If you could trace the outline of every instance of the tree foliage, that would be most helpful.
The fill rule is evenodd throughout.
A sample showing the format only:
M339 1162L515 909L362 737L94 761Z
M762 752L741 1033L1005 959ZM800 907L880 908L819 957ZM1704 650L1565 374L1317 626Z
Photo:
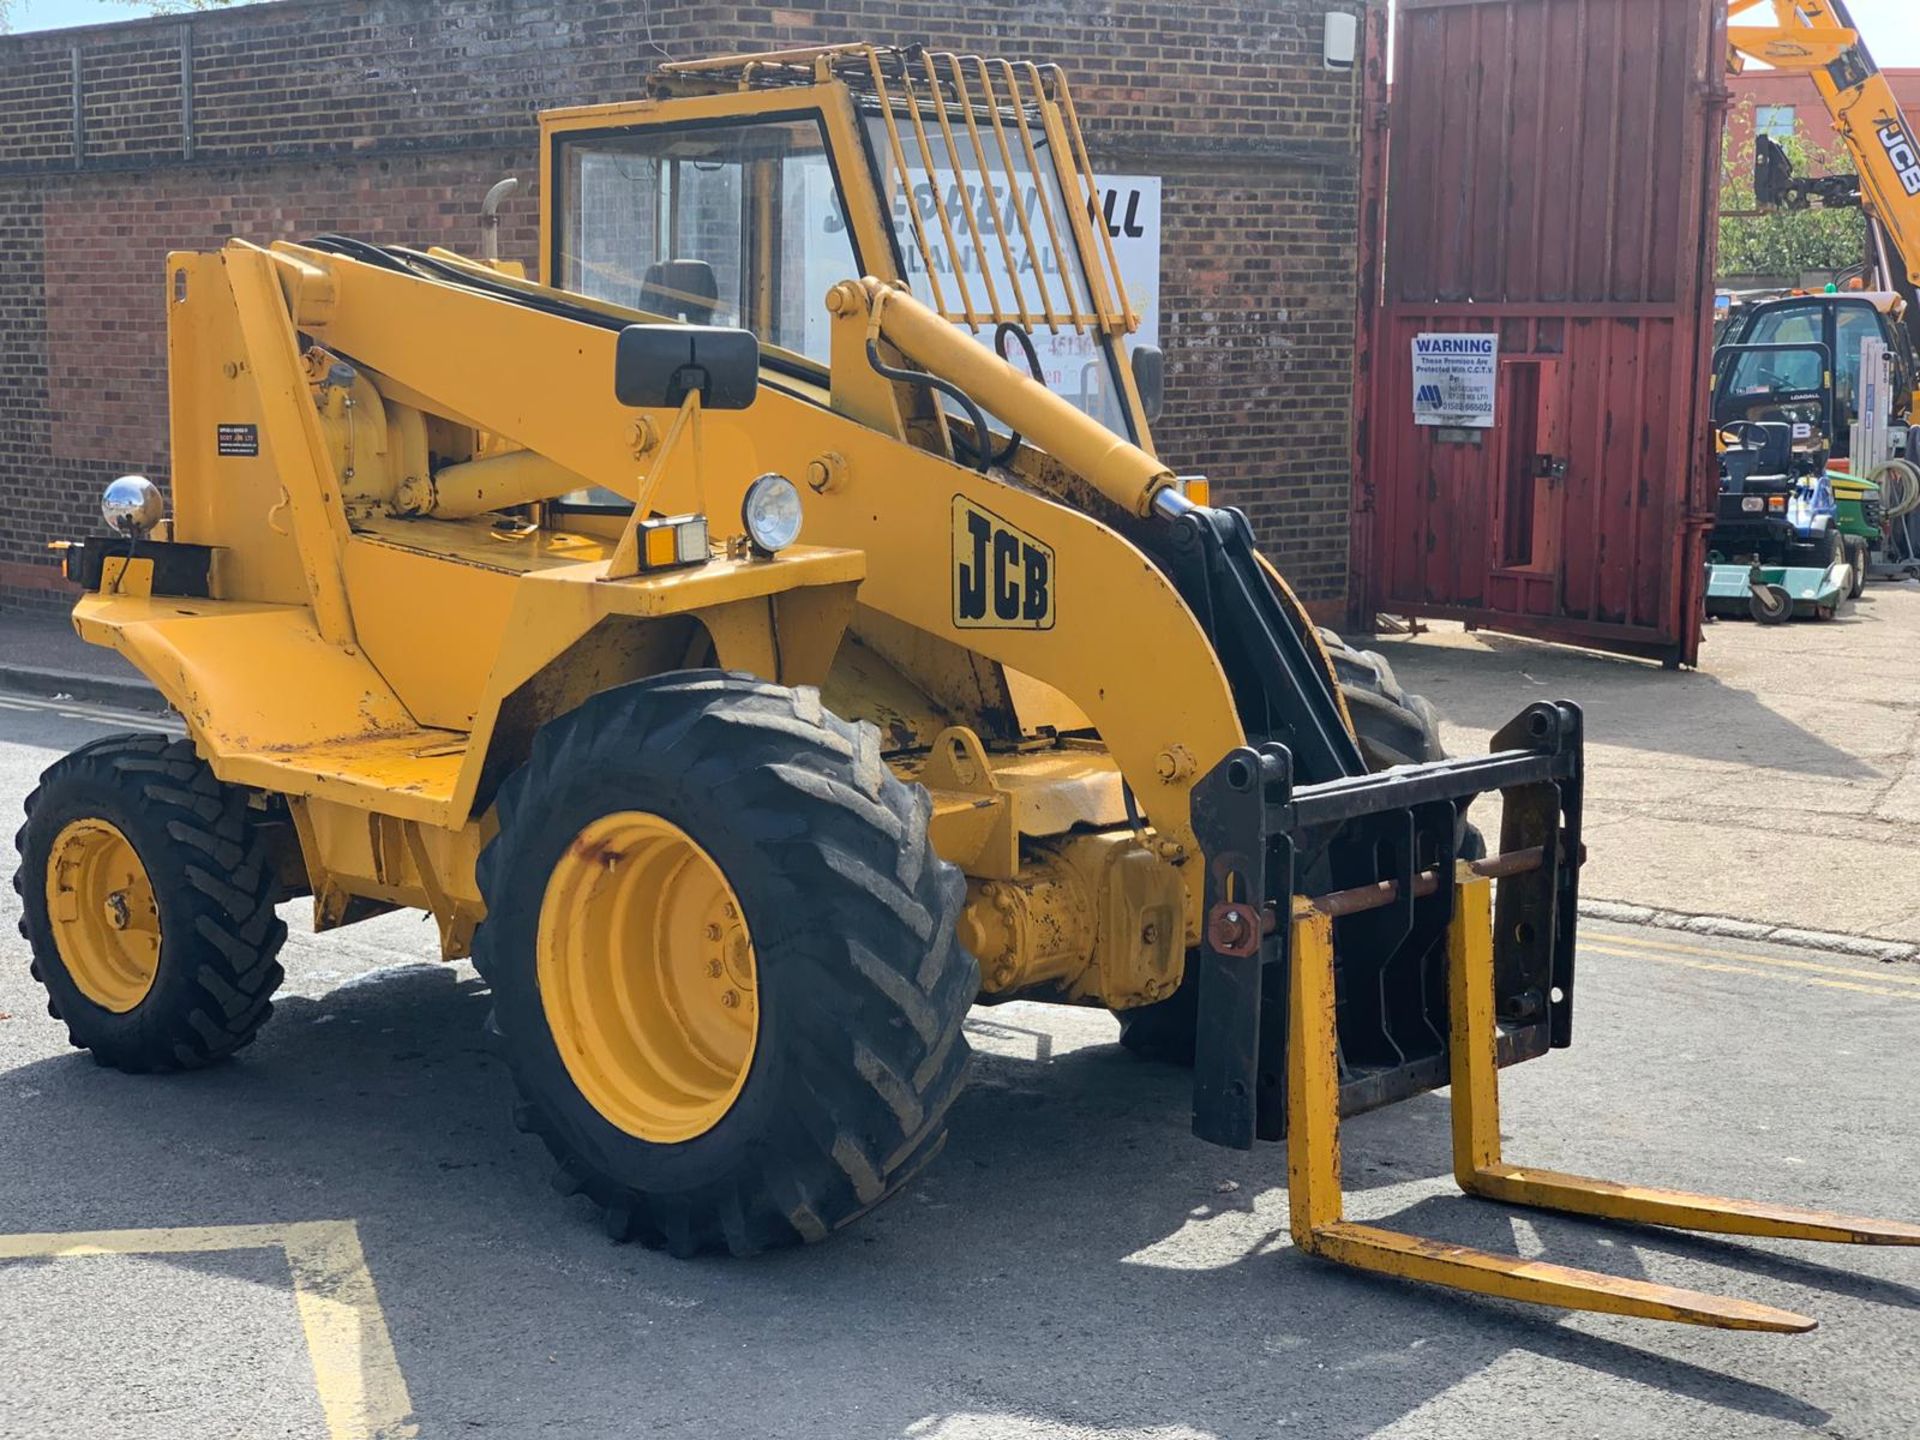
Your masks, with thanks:
M1752 101L1747 101L1730 116L1723 140L1721 210L1717 269L1721 275L1764 275L1793 280L1805 271L1842 270L1861 264L1866 254L1866 225L1859 209L1779 209L1756 215L1754 183L1755 148ZM1796 124L1796 133L1781 142L1798 176L1851 172L1854 164L1842 145L1826 149L1811 145Z

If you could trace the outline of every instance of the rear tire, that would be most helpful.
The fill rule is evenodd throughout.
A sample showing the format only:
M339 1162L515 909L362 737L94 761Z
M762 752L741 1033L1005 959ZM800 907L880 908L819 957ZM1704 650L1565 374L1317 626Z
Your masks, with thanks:
M608 1234L687 1255L722 1249L738 1254L822 1238L893 1194L944 1142L946 1112L962 1087L969 1052L961 1027L978 990L978 967L954 937L965 881L930 848L928 792L899 782L880 757L877 732L824 711L817 693L712 670L633 683L598 695L538 733L531 758L501 789L498 833L478 859L478 881L489 915L476 934L473 961L494 990L493 1021L522 1096L515 1121L542 1140L558 1164L555 1187L601 1206ZM649 1139L598 1110L575 1080L542 989L541 913L578 838L610 814L655 815L691 837L737 897L748 930L755 1032L744 1076L720 1113L683 1139ZM631 855L606 854L609 875ZM637 941L612 958L616 963L640 953Z
M90 1050L98 1063L133 1073L199 1068L224 1059L251 1042L272 1011L271 997L285 976L275 958L288 932L273 910L278 878L242 789L221 783L186 740L151 734L121 734L97 740L53 763L26 802L26 822L15 839L21 860L13 882L22 903L20 931L32 951L32 974L47 990L49 1013L67 1024L71 1044Z
M1423 763L1446 758L1440 739L1438 710L1424 697L1404 691L1386 658L1376 652L1355 649L1333 631L1322 629L1318 633L1333 665L1363 756L1370 770L1377 771L1404 764Z
M1364 759L1371 771L1446 758L1439 736L1438 712L1428 699L1401 688L1388 661L1377 652L1357 650L1329 629L1318 633L1333 664ZM1181 1065L1193 1064L1197 1013L1197 970L1192 952L1180 985L1166 1001L1115 1013L1121 1025L1120 1044L1141 1057ZM1477 828L1463 820L1456 839L1461 859L1480 859L1486 854L1485 842Z
M1848 562L1852 570L1853 577L1847 598L1858 600L1864 592L1871 552L1869 543L1864 537L1848 536L1846 540Z

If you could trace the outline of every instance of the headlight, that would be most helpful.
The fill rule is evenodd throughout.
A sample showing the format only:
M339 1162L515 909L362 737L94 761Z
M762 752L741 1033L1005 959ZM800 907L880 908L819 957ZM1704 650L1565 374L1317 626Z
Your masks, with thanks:
M794 543L800 532L803 518L801 502L797 489L789 479L776 473L767 473L751 482L743 500L742 519L747 535L756 550L767 555L775 554Z
M164 516L165 506L160 491L149 479L139 475L125 475L114 480L104 490L100 511L108 526L119 533L135 539L143 538L153 530Z

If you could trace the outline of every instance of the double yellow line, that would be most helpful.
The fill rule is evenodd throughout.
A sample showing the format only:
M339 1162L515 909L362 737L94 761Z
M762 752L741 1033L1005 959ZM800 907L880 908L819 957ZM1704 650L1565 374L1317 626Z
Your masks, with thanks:
M1889 964L1864 969L1865 963L1850 965L1724 950L1619 934L1589 931L1580 938L1580 950L1635 960L1645 960L1704 971L1743 975L1920 1002L1920 966Z

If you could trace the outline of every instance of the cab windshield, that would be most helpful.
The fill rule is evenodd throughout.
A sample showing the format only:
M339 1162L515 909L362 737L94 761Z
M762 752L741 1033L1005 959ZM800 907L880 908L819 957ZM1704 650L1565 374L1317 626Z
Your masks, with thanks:
M831 321L823 300L834 283L884 269L883 257L861 257L848 221L841 176L818 111L756 119L574 132L560 137L554 155L556 204L550 274L561 288L621 306L691 323L748 328L760 339L774 367L817 385L831 354ZM1030 365L1023 346L996 332L1011 324L1031 339L1043 384L1119 435L1134 438L1118 367L1126 355L1106 327L1120 305L1105 269L1089 276L1078 234L1109 238L1104 214L1092 213L1069 157L1061 157L1038 107L913 107L867 100L863 118L871 165L888 216L898 272L916 297L941 314L1022 369Z
M893 107L890 114L871 104L863 118L903 277L915 296L993 348L999 322L1017 323L1031 335L1047 387L1123 437L1131 431L1115 367L1119 357L1096 321L1100 310L1076 240L1051 141L1038 119L1006 109L995 115L948 114L944 129L939 116ZM1023 351L1010 340L1000 347L1012 364L1026 369Z
M1722 426L1738 421L1780 422L1793 426L1795 442L1830 443L1828 352L1824 343L1776 340L1748 343L1770 348L1723 347L1717 354L1714 420Z
M1830 368L1834 411L1829 438L1837 457L1849 454L1851 425L1861 417L1863 341L1885 341L1892 345L1896 392L1906 382L1905 346L1869 300L1854 298L1810 298L1792 302L1776 302L1754 313L1740 338L1745 344L1799 348L1737 353L1723 369L1720 397L1724 405L1739 407L1742 418L1778 418L1820 424L1824 419L1807 399L1824 391Z

